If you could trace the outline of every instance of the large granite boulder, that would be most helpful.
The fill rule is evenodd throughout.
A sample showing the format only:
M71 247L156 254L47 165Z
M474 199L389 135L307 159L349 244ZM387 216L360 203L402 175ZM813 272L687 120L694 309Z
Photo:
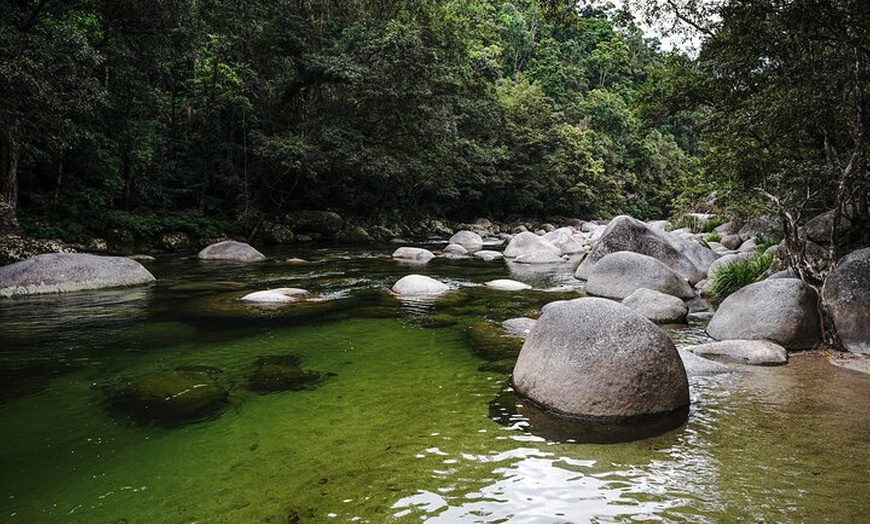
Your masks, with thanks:
M842 258L826 280L823 293L825 303L841 341L847 350L855 353L870 354L870 248L865 248L851 253Z
M515 391L550 411L571 416L607 419L617 419L676 412L687 407L689 403L687 374L671 338L661 329L626 306L608 300L596 298L582 298L576 300L553 302L544 307L540 318L526 340L517 360L512 379Z
M48 253L29 258L0 268L0 297L8 297L22 295L70 292L86 290L134 286L153 283L156 278L138 262L128 258L72 253Z
M744 224L739 230L738 235L744 240L752 238L763 237L778 242L783 239L783 226L779 220L770 216L764 216L752 220Z
M725 340L692 346L685 349L696 355L714 360L757 366L770 366L787 364L788 358L786 348L768 340Z
M402 278L393 285L391 289L394 294L399 295L413 296L428 295L435 295L443 293L449 290L449 286L428 276L411 274Z
M525 231L515 235L510 241L504 251L504 256L508 258L516 258L524 256L530 259L533 257L542 258L542 254L552 262L554 256L557 260L562 254L561 249L549 241L533 233Z
M622 304L628 306L648 319L658 324L675 323L685 323L688 313L688 307L680 298L653 290L645 288L641 288L622 300Z
M639 289L645 288L654 290L680 298L692 298L696 295L688 282L664 264L652 257L629 251L621 251L606 255L599 260L587 275L586 292L592 295L616 299L624 299Z
M601 259L610 254L622 251L629 251L655 258L693 284L705 278L705 270L700 269L687 254L673 245L684 245L669 233L662 233L649 228L645 223L628 216L618 216L611 221L601 236L594 244L589 254L578 267L576 276L581 279L587 279L592 269Z
M482 249L484 244L481 236L474 232L466 230L462 230L453 235L449 240L449 244L457 244L465 248L469 253L473 253Z
M740 289L727 297L720 305L707 327L707 333L716 340L731 340L735 339L750 340L767 339L791 350L816 348L821 339L820 320L818 312L819 297L814 289L798 279L773 279L751 284Z
M807 222L804 226L805 233L808 240L821 244L831 242L833 232L833 238L837 239L844 235L853 227L850 218L851 213L847 210L838 217L836 210L831 210L814 217ZM835 228L835 217L836 219L836 231Z
M222 241L210 245L201 250L198 254L198 258L202 260L213 260L243 262L253 262L265 260L265 256L247 243L235 241Z
M436 257L431 251L423 248L409 247L400 247L393 252L391 256L394 259L418 263L426 263Z

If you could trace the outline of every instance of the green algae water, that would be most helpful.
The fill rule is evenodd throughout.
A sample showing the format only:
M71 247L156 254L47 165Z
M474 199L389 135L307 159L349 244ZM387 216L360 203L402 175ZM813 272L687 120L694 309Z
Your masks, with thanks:
M507 374L478 357L465 332L474 323L532 315L551 300L583 296L569 263L537 269L468 260L436 260L423 267L390 261L388 246L381 250L322 249L271 254L274 261L250 265L208 264L193 260L159 260L148 264L159 284L141 289L0 301L0 429L0 523L299 523L310 522L559 523L660 521L669 522L864 522L870 520L870 378L829 365L821 355L794 356L787 366L774 368L736 367L733 374L690 379L692 406L685 425L656 437L622 444L575 444L538 438L522 421L507 422L494 414L505 397ZM217 416L173 427L134 424L108 409L107 399L122 383L180 367L212 370L217 382L229 391L229 403ZM298 355L303 369L320 372L320 380L306 389L260 394L246 388L259 358ZM408 273L424 273L447 282L457 290L434 302L399 301L387 293L393 282ZM276 307L244 305L237 297L269 287L304 287L317 298L309 303ZM532 283L535 291L505 293L480 287L486 280L508 277ZM702 324L672 329L678 346L704 340ZM279 262L291 254L312 261L304 266Z

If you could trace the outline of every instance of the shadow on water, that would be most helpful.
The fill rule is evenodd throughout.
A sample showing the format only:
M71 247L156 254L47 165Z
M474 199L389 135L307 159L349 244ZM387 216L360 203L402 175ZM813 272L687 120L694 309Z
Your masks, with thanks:
M584 417L574 417L549 411L530 400L515 393L512 387L506 385L490 403L489 408L490 418L509 429L520 430L552 442L587 444L613 444L641 440L658 436L678 428L686 423L689 413L689 405L670 413L636 417L614 418Z

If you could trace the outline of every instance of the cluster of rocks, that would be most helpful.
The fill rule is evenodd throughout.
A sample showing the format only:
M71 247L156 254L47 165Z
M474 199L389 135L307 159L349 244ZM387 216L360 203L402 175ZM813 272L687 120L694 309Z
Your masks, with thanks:
M157 372L135 380L129 380L107 393L107 405L109 413L145 425L156 425L168 427L209 419L218 416L230 403L230 392L219 380L224 370L206 366L185 366L166 371ZM254 369L248 376L247 389L260 394L283 391L296 391L312 387L323 377L320 372L301 369L301 357L292 354L262 357L255 362Z
M717 343L697 345L679 353L668 335L656 324L685 323L691 305L697 308L707 280L730 261L755 255L759 237L774 238L776 230L770 220L747 224L736 231L734 225L721 224L720 243L705 242L704 236L660 221L647 223L622 215L604 224L579 221L559 227L549 225L533 232L522 226L507 233L483 219L453 234L438 255L422 247L400 246L391 257L415 267L439 258L454 259L469 258L529 265L578 264L573 275L585 283L586 298L551 303L543 308L540 319L511 319L503 328L486 323L472 326L466 332L476 352L489 362L487 369L512 370L515 391L548 411L570 417L621 420L686 412L688 401L687 374L721 373L729 369L704 358L751 365L778 365L787 362L788 351L816 348L821 342L822 328L820 313L823 301L847 350L870 354L870 249L859 250L843 258L829 276L822 295L801 280L782 275L746 286L724 299L713 314L706 331ZM126 258L73 254L48 254L0 268L0 297L146 284L155 280L139 263ZM206 373L176 370L168 374L129 384L112 401L135 416L163 420L154 412L169 410L168 420L194 412L198 417L226 401L226 392ZM291 359L262 359L248 383L253 391L291 390L318 379L318 374L304 371ZM266 259L263 254L244 242L224 241L206 247L198 254L201 260L253 263ZM451 290L451 285L421 274L408 274L396 282L390 291L398 297L436 297ZM302 288L278 288L247 294L242 301L280 304L311 299L311 295ZM297 217L296 227L336 231L338 220ZM492 289L518 293L531 288L528 284L506 278L484 283ZM161 395L170 405L159 405Z

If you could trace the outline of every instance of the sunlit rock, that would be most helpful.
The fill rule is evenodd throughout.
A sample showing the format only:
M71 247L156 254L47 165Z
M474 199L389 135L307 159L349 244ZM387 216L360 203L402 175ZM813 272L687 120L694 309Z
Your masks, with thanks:
M532 289L532 286L512 279L498 279L489 281L484 284L487 287L493 289L507 291L519 291Z
M310 293L306 290L297 288L278 288L274 289L266 290L251 293L244 296L239 300L250 302L261 303L287 303L302 300Z
M29 258L0 268L0 297L9 297L23 295L71 292L86 290L135 286L153 283L156 278L138 262L128 258L72 253L48 253Z
M525 231L515 235L510 241L504 251L504 256L508 258L517 258L525 256L528 261L529 257L535 256L539 258L558 259L562 253L561 249L549 241L533 233Z
M428 276L412 274L402 278L393 285L391 289L394 294L407 296L434 295L440 294L449 291L450 287L443 283Z
M500 260L504 259L504 254L500 252L491 250L482 250L474 253L474 257L486 261L491 261Z
M483 248L483 239L479 234L471 231L464 230L458 232L449 239L450 244L457 244L462 246L470 253L478 251Z
M254 262L264 260L266 257L260 252L248 244L243 242L231 241L224 241L209 245L198 253L198 258L202 260L214 260L244 262Z
M574 300L554 302L547 305L520 352L513 374L513 385L517 392L553 412L576 417L621 418L670 413L686 408L689 404L688 381L682 362L670 337L661 329L629 308L613 301L596 298L583 298Z
M391 255L393 259L418 263L426 263L436 257L431 251L423 248L409 247L405 246L397 249Z

